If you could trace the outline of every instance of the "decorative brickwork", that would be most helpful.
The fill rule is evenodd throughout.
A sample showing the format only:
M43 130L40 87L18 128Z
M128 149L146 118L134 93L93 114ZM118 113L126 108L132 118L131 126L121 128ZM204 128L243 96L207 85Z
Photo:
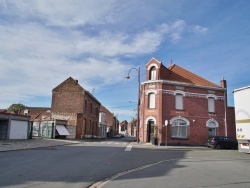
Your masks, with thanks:
M140 140L144 142L157 142L162 145L203 145L206 141L207 138L213 134L218 135L228 135L235 138L235 125L234 121L233 110L227 106L225 97L226 88L222 87L226 85L226 80L221 81L222 86L217 85L174 64L167 68L160 62L154 58L146 65L147 80L141 84L140 127ZM155 109L148 109L148 96L151 92L156 93L155 98ZM158 79L159 80L150 80L150 71L154 65L158 67L156 74ZM176 109L176 94L181 94L183 99L178 99L183 108L180 110ZM208 98L213 98L212 102L208 103ZM208 111L212 108L213 112ZM225 110L226 108L227 116L226 115Z

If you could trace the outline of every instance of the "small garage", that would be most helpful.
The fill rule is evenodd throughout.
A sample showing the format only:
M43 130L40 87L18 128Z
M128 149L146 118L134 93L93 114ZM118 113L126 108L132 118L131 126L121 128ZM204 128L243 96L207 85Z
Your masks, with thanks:
M0 140L15 139L27 139L29 138L30 126L30 116L26 116L13 114L4 113L0 113Z

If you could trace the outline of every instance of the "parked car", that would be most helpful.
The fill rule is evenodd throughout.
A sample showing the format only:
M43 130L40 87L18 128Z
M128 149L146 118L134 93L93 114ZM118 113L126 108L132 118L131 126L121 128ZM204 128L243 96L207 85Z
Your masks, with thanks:
M117 138L121 138L121 134L118 134L113 137Z
M228 149L238 149L238 142L235 140L229 137L225 136L215 136L208 138L208 139L205 145L208 147L210 147L214 149L219 149L223 148Z

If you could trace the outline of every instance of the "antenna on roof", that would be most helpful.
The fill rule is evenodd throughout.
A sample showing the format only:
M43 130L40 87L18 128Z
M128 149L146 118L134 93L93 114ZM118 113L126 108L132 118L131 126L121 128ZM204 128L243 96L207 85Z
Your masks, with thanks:
M172 66L173 62L172 58L171 57L170 63Z
M92 91L92 96L94 94L95 90L95 88L93 88Z

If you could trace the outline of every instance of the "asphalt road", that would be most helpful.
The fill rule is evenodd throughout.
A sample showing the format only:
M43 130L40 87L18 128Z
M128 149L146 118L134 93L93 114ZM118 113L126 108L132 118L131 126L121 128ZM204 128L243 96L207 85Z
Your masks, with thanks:
M250 170L248 167L250 160L250 156L233 150L215 150L196 148L186 148L182 149L159 147L136 146L136 145L128 147L129 141L127 138L108 140L100 142L84 142L77 144L63 146L43 148L4 152L0 152L0 187L16 188L29 187L37 187L41 188L50 187L82 187L110 187L190 187L250 187Z

